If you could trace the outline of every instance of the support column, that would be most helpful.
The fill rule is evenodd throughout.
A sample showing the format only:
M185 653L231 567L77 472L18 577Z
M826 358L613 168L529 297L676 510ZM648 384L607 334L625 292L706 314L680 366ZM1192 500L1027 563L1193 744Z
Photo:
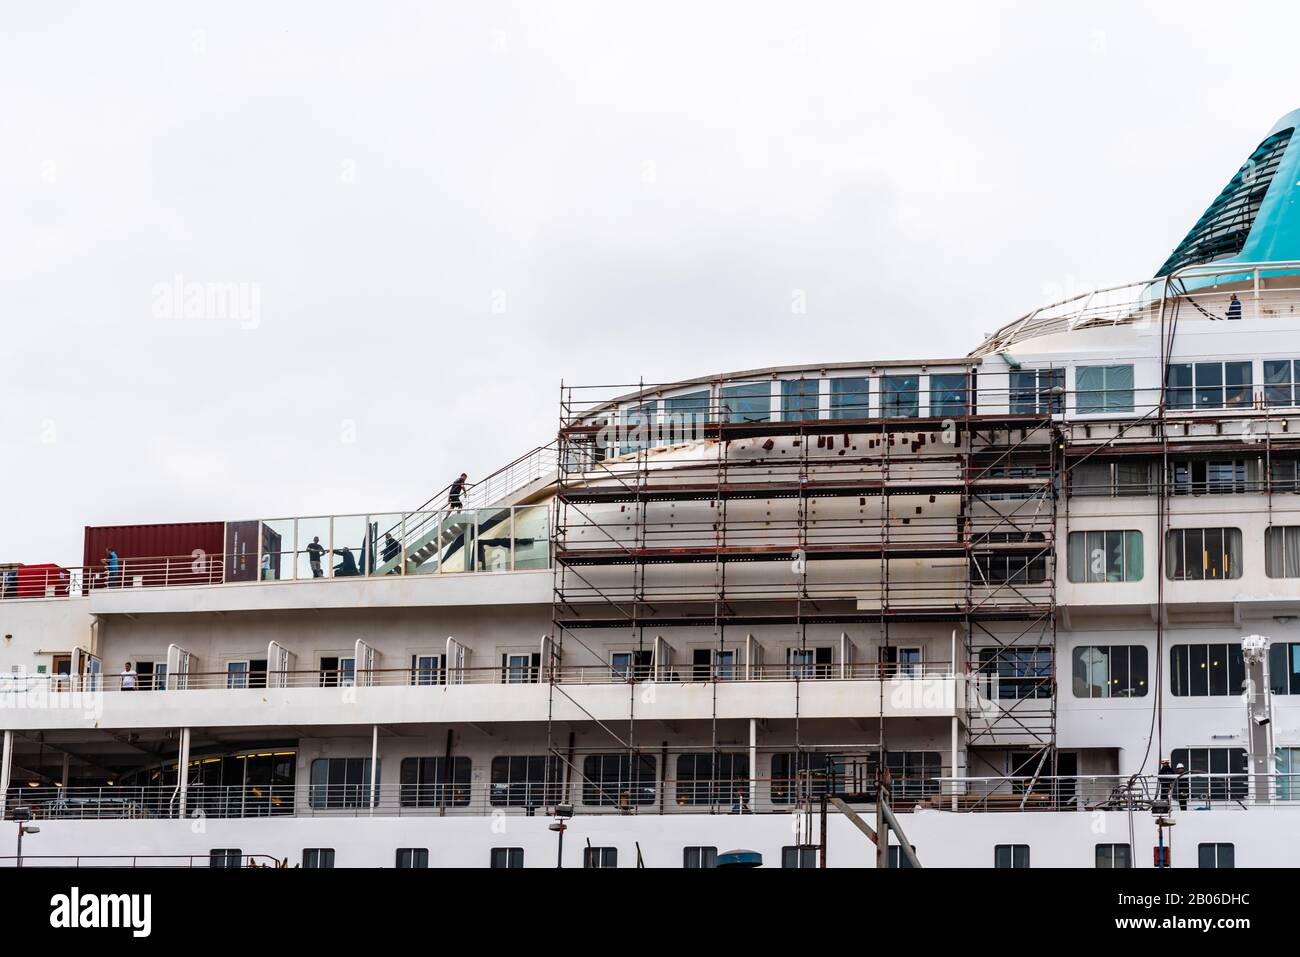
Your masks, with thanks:
M190 728L181 728L180 749L178 768L179 794L179 817L186 818L188 809L188 768L190 753Z
M370 777L370 792L369 807L372 813L376 805L377 773L378 763L378 745L379 725L372 725L372 743Z
M6 729L3 734L3 742L0 746L0 820L4 819L7 795L9 788L11 774L12 758L13 732Z
M64 753L62 757L62 766L60 782L61 786L65 788L68 787L70 774L70 754Z
M953 779L958 778L959 719L955 714L951 720L951 764L949 777ZM958 785L954 779L951 783L952 792L951 803L951 810L955 812L958 810Z
M757 719L751 718L750 723L749 763L750 767L750 797L749 804L751 811L757 809L758 799L758 782L757 737Z

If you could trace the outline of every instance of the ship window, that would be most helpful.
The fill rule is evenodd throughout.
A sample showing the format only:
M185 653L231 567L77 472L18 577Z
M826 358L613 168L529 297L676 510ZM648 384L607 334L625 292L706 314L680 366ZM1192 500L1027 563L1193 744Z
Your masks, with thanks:
M537 683L540 678L541 653L506 653L501 655L502 683Z
M1267 406L1294 406L1300 404L1300 360L1265 360L1263 363L1264 399Z
M560 767L558 758L545 755L494 756L491 766L490 801L492 806L536 808L560 803Z
M1134 377L1132 365L1107 365L1103 366L1080 366L1076 368L1076 405L1078 414L1129 412L1134 411Z
M309 869L332 869L335 865L335 850L331 848L305 848L303 854L302 867Z
M1139 582L1143 576L1143 537L1141 531L1121 530L1071 532L1068 537L1067 574L1069 581L1077 583L1124 582Z
M716 868L717 850L716 846L689 846L683 848L683 867L689 869L697 869Z
M930 415L935 417L964 416L967 410L967 396L968 392L967 377L965 373L955 373L951 374L932 374L929 379L930 389Z
M723 387L721 391L721 410L726 414L726 420L733 423L766 421L771 418L771 385L767 382L758 382Z
M1104 869L1117 868L1127 869L1132 867L1131 856L1131 846L1127 844L1096 844L1095 849L1095 867Z
M1235 528L1172 529L1166 535L1166 577L1173 581L1196 580L1220 580L1240 578L1242 573L1242 530Z
M807 868L816 868L818 864L818 855L819 847L815 845L799 845L797 846L783 846L782 851L782 868L794 869Z
M868 417L870 412L869 393L870 385L868 377L843 377L831 379L831 403L830 414L832 419L852 419Z
M242 864L242 850L237 848L216 848L209 851L209 868L228 869L240 868Z
M1052 649L1045 647L1012 647L979 649L979 669L982 674L986 697L1000 700L1036 698L1050 698L1052 694Z
M782 421L814 420L818 418L820 380L814 379L782 380Z
M370 758L317 758L312 763L309 801L312 808L355 808L369 806L371 763ZM376 788L378 788L380 768L376 768Z
M1182 789L1184 796L1201 800L1243 800L1248 794L1247 756L1245 748L1219 747L1174 749L1169 760L1174 767L1184 764L1188 773L1174 788Z
M490 868L497 869L523 869L524 849L516 847L502 848L492 848L490 852Z
M940 784L938 779L942 774L942 766L939 751L888 751L885 756L892 796L896 799L910 798L917 799L939 794Z
M1300 797L1300 748L1280 747L1275 750L1274 761L1274 770L1277 775L1276 779L1277 799L1281 801L1289 801L1296 797Z
M249 661L232 661L227 663L227 677L226 688L231 689L244 689L249 687L248 681Z
M1004 844L995 846L995 868L1030 868L1030 845L1018 844L1014 845Z
M919 413L919 376L914 375L886 375L881 378L881 398L882 416L886 418L900 418L917 417Z
M706 417L710 411L709 406L710 394L708 390L701 390L685 394L669 397L664 400L664 409L667 414L680 416L691 415Z
M1075 648L1073 652L1073 691L1076 698L1142 697L1148 693L1148 651L1143 645L1114 645L1109 646L1085 646Z
M649 650L617 652L611 653L611 669L614 677L631 680L643 680L650 677L653 669L653 652Z
M1252 362L1212 362L1173 364L1168 367L1166 403L1170 410L1210 409L1248 407L1253 404Z
M411 684L423 686L442 684L446 683L446 655L411 655Z
M984 535L974 544L970 572L973 582L978 585L993 586L1040 583L1046 580L1048 551L1044 534L1040 532L992 532ZM1028 553L1022 550L1010 551L980 551L980 545L1019 544L1030 546L1041 545Z
M731 808L740 812L749 801L749 760L747 754L701 752L681 754L677 757L675 799L678 806L713 806Z
M1300 526L1270 526L1265 531L1266 573L1269 578L1300 578Z
M395 866L399 869L427 869L429 865L429 853L427 848L397 848Z
M1157 272L1156 277L1165 276L1184 266L1215 262L1236 256L1242 251L1266 193L1279 167L1294 130L1289 128L1270 135L1256 148Z
M320 683L322 687L352 687L355 683L355 657L321 656L320 661Z
M471 758L465 756L457 756L449 759L442 756L403 758L400 767L401 791L400 801L402 807L423 807L468 806L470 801ZM447 774L448 760L450 760L451 773Z
M1227 696L1240 694L1246 676L1242 649L1239 643L1215 643L1211 644L1181 644L1172 646L1170 650L1171 675L1170 680L1171 692L1176 696Z
M1198 848L1198 867L1205 869L1231 869L1235 867L1235 846L1231 843L1199 843Z
M833 649L828 646L813 648L788 648L786 652L788 677L792 679L822 679L832 677Z
M1270 661L1269 665L1271 690L1273 694L1288 695L1292 694L1300 695L1300 643L1277 642L1270 644L1269 651Z
M1014 371L1010 373L1010 413L1015 414L1041 415L1062 414L1065 377L1064 369L1055 368Z
M914 867L908 857L902 854L902 848L898 845L890 845L887 850L887 866L892 869L909 868ZM915 845L909 845L914 855L916 851Z
M1251 486L1247 460L1243 458L1230 459L1176 460L1170 463L1170 482L1172 493L1176 495L1225 494L1237 494L1247 492Z
M652 804L655 800L657 776L657 759L654 755L617 753L590 755L584 761L583 800L585 804L595 806L627 807Z
M611 847L584 847L583 852L583 867L588 869L595 868L617 868L617 848Z
M1114 462L1086 461L1070 468L1070 494L1074 496L1124 496L1153 494L1151 462Z

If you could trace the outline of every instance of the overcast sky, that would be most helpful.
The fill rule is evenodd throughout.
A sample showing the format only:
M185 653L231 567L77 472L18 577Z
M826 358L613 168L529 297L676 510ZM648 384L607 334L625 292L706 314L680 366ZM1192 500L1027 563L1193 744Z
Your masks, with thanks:
M1072 5L797 3L312 3L5 3L0 30L0 561L80 563L83 525L233 519L414 508L462 469L480 476L555 434L560 382L662 381L772 364L964 355L996 326L1061 293L1149 276L1279 116L1299 105L1293 4L1240 15L1222 4ZM194 315L167 299L176 283L238 284L246 318Z

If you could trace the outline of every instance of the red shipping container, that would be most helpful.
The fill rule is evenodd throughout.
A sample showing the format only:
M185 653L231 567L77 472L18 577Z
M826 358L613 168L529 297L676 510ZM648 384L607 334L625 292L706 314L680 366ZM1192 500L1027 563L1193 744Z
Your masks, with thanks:
M20 565L17 570L17 597L32 598L51 596L64 597L68 595L70 576L67 570L57 565L47 563L43 564Z
M172 585L217 583L222 581L222 553L224 545L224 522L202 522L121 526L85 527L83 559L92 588ZM119 573L116 581L110 581L103 560L109 547L117 552L119 559Z

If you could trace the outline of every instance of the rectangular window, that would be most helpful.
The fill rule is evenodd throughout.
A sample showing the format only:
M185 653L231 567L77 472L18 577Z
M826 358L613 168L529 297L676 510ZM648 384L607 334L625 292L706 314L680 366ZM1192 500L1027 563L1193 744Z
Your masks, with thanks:
M548 755L495 756L491 763L490 804L495 807L518 807L533 808L551 806L561 802L561 771L559 758Z
M995 868L1030 868L1030 850L1029 845L1019 844L1013 844L995 845Z
M818 867L818 855L819 847L815 845L799 845L782 847L782 868L789 869L814 868Z
M831 379L831 395L830 416L834 419L851 419L868 418L870 410L869 396L870 382L869 377L844 377Z
M884 756L892 795L895 800L907 798L920 799L939 794L940 788L939 778L943 775L939 751L890 751Z
M355 657L321 656L320 661L320 686L325 687L351 687L355 685Z
M1107 365L1103 366L1076 366L1076 406L1078 414L1131 413L1134 409L1134 377L1132 365Z
M428 848L399 848L396 852L396 859L395 866L399 869L427 869L429 857Z
M1288 695L1294 694L1300 695L1300 643L1274 642L1269 646L1269 665L1271 690L1273 694Z
M1131 848L1129 844L1096 844L1095 849L1095 868L1122 868L1126 869L1132 867L1131 856Z
M1247 407L1253 405L1252 362L1212 362L1171 364L1168 369L1166 397L1167 407L1172 410L1192 410Z
M467 756L455 756L450 759L450 773L448 773L448 759L442 756L403 758L400 767L401 788L400 799L401 807L427 807L468 806L470 801L471 759Z
M614 677L625 680L645 680L651 676L653 665L653 652L648 650L616 652L611 653L611 667Z
M653 804L656 795L657 759L654 755L617 753L590 755L585 758L583 769L583 802L592 806L627 807Z
M1263 360L1264 400L1266 405L1276 407L1292 407L1300 404L1300 360Z
M773 754L771 760L771 799L773 804L785 805L818 798L827 794L863 794L874 790L880 778L878 757L876 753L849 755L804 751ZM890 751L885 753L885 763L889 773L891 786L896 797L923 798L939 793L942 768L940 753L936 751Z
M749 759L746 753L729 753L699 752L678 755L676 767L676 803L680 806L714 806L742 810L748 805L749 791Z
M761 382L728 386L724 386L721 391L721 410L726 421L736 423L766 421L771 419L771 386L769 382Z
M1251 490L1248 463L1244 458L1231 459L1199 460L1178 460L1171 462L1169 480L1172 494L1179 495L1224 494L1240 494Z
M371 762L369 758L319 758L312 762L309 800L311 807L320 809L365 807L369 805ZM376 769L376 793L378 793L378 769Z
M664 419L660 426L663 432L678 442L698 437L698 426L710 418L710 391L706 389L664 399Z
M1265 538L1266 560L1266 575L1271 578L1300 578L1300 526L1271 526L1266 529Z
M1235 868L1235 846L1231 843L1199 843L1198 848L1198 867L1204 869L1230 869Z
M930 374L930 405L929 414L933 417L950 417L965 416L968 405L968 376L964 373Z
M617 848L611 847L584 847L583 852L583 867L588 869L595 868L617 868Z
M813 420L818 419L820 379L798 379L796 380L782 380L781 385L782 392L781 399L782 421L794 421Z
M1154 494L1156 490L1153 485L1151 463L1107 462L1089 460L1070 468L1070 495L1075 496L1122 496Z
M1046 581L1048 548L1042 532L991 532L979 536L972 546L971 567L970 572L973 582L978 585L997 586L1040 583Z
M523 867L524 853L523 848L513 847L491 848L490 855L490 868L497 869L518 869Z
M893 869L912 868L913 866L909 858L904 855L899 845L890 845L887 850L887 866ZM914 855L916 850L915 846L910 846Z
M717 852L717 847L711 846L688 846L683 849L683 867L687 869L707 869L716 868Z
M1186 778L1174 784L1174 799L1189 798L1194 800L1241 801L1248 795L1247 754L1245 748L1218 747L1174 749L1171 753L1171 763L1175 768L1182 763L1188 771Z
M1242 532L1236 528L1171 529L1166 535L1166 578L1175 581L1225 580L1241 578L1242 573Z
M902 418L917 417L919 413L919 375L886 375L881 378L881 396L882 416L886 418Z
M833 649L829 647L818 647L816 648L790 648L786 649L787 663L787 674L792 679L808 680L832 677L833 661Z
M1063 404L1065 377L1064 369L1043 369L1014 371L1010 373L1010 412L1014 414L1035 415L1060 415L1063 411Z
M1242 649L1239 643L1214 643L1210 644L1185 644L1173 645L1170 650L1170 687L1174 696L1210 696L1223 697L1241 694L1245 676L1245 669Z
M209 851L209 867L220 869L234 869L242 867L242 850L237 848L217 848Z
M1079 646L1073 650L1073 691L1076 698L1089 698L1142 697L1148 693L1148 653L1146 647L1139 645Z
M446 683L446 655L417 655L411 655L411 685L437 685Z
M227 663L227 681L226 688L231 689L245 689L249 687L249 661L232 661Z
M1106 530L1071 532L1068 537L1067 574L1069 581L1079 583L1122 582L1139 582L1143 576L1143 537L1140 531L1131 530L1119 531Z
M1047 647L1011 647L983 648L979 651L979 667L987 697L1002 700L1017 700L1029 698L1050 698L1052 694L1052 650Z
M303 850L302 868L307 869L332 869L335 865L335 850L331 848L308 848Z
M1274 765L1277 799L1281 801L1289 801L1296 797L1300 797L1300 748L1280 747L1275 750L1275 758Z

